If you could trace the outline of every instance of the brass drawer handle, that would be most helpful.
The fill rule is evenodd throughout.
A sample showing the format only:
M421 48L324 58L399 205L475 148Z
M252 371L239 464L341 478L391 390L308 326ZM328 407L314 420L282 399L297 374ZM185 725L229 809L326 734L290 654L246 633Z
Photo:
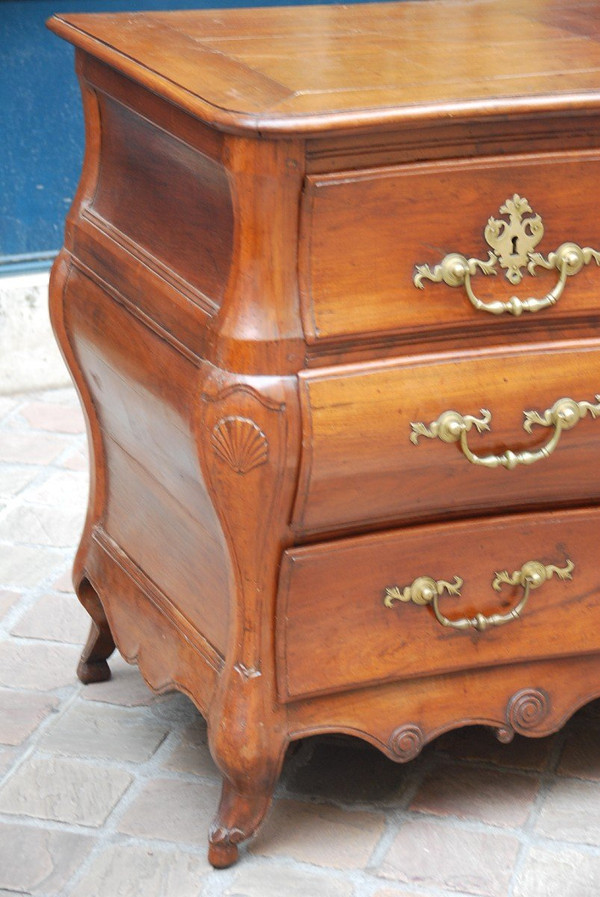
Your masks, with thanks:
M439 598L445 590L452 595L460 596L463 580L455 575L453 583L424 576L419 577L410 585L405 587L393 586L385 589L384 605L390 609L396 601L418 605L431 604L436 619L442 626L460 630L474 629L481 632L491 627L503 625L519 618L527 603L531 591L537 589L554 574L563 581L572 579L573 562L568 559L565 566L545 565L538 561L528 561L519 569L510 574L506 571L496 572L492 585L493 590L500 591L503 583L524 588L523 595L515 606L505 613L496 613L488 616L478 613L472 618L463 618L452 620L444 615L439 608Z
M534 424L546 427L554 427L554 433L544 445L535 451L526 450L515 452L509 449L499 455L476 455L468 446L467 435L474 425L479 433L490 430L491 412L486 409L480 409L481 419L470 415L464 415L452 410L445 411L434 421L428 425L422 422L411 422L410 441L417 446L419 437L437 438L446 443L460 442L461 450L470 463L489 468L503 467L510 470L519 465L528 465L550 456L558 445L563 430L570 430L589 412L594 419L600 415L600 395L595 395L598 404L592 404L586 401L577 402L569 398L561 398L541 414L535 411L525 411L523 429L530 434Z
M413 283L419 289L424 289L423 280L427 279L437 283L443 282L452 287L464 286L467 295L474 308L496 315L507 313L518 316L525 312L536 312L555 304L563 293L567 278L576 274L593 259L600 266L600 252L589 247L582 247L572 242L565 242L546 257L533 250L543 236L544 228L540 215L523 216L527 212L533 212L525 197L515 194L500 207L500 212L509 216L509 220L490 218L484 231L484 237L491 248L486 261L474 258L468 258L458 253L449 253L432 269L427 265L417 265ZM506 277L513 284L521 283L522 275L521 269L526 266L530 275L535 277L535 267L540 266L547 269L557 268L559 277L555 287L541 298L531 297L523 299L513 295L506 301L497 300L485 302L476 297L471 284L471 277L475 275L478 269L485 275L496 275L496 264L506 269Z

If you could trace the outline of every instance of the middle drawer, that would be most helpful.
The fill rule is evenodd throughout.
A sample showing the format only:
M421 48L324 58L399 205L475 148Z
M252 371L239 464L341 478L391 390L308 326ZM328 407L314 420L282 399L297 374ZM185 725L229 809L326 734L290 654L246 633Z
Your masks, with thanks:
M519 350L414 358L304 372L299 376L303 422L303 450L293 524L299 536L345 530L383 523L441 519L513 508L550 507L587 502L600 498L600 466L597 462L600 443L600 398L600 344L592 340L573 348L572 344L526 347Z

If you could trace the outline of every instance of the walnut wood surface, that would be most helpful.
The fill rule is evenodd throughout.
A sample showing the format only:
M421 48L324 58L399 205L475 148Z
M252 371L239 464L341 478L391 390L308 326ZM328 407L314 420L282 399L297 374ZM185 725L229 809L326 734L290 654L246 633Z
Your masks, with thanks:
M287 700L389 680L397 681L545 658L600 651L600 635L594 625L596 606L594 549L599 513L585 510L555 514L514 516L419 527L289 549L283 555L278 613L279 694ZM576 566L572 581L564 582L553 577L532 593L522 619L484 632L463 632L440 626L430 607L397 602L389 608L384 605L385 588L396 585L402 589L422 575L452 583L457 575L464 583L459 596L444 593L439 599L443 613L452 620L504 611L519 601L523 587L505 585L497 592L492 587L496 572L517 570L530 559L563 567L569 559Z
M539 448L550 436L544 427L523 432L523 411L543 411L564 396L593 403L600 390L600 272L593 261L571 279L556 307L520 317L487 315L469 305L463 290L429 282L421 292L412 283L415 264L436 265L448 251L485 258L484 225L515 192L526 197L545 223L544 254L568 240L600 250L598 215L600 26L593 1L436 0L348 7L56 16L49 26L74 44L87 126L83 173L51 280L52 323L79 392L88 423L92 474L87 520L74 567L74 586L94 623L78 672L84 682L106 678L113 645L160 691L177 688L189 695L208 721L210 749L223 775L222 798L209 836L211 864L228 866L266 814L289 741L319 732L342 731L369 740L397 762L409 761L430 739L455 726L485 722L506 741L516 732L537 736L556 730L580 705L600 694L597 542L600 422L589 415L564 432L554 453L531 466L487 471L468 462L456 443L409 439L412 422L432 423L444 410L492 414L490 433L469 433L469 445L480 454ZM440 628L429 607L383 605L384 589L425 575L465 581L462 597L442 596L447 616L505 611L520 590L489 588L496 569L516 570L528 559L557 565L574 562L573 582L551 580L533 593L521 619L487 632L456 632ZM556 281L556 272L542 272L511 288L503 276L473 279L484 298L541 295Z
M593 247L600 245L600 225L595 214L595 195L590 186L600 178L600 157L596 150L587 151L493 156L482 159L414 164L308 178L305 192L302 227L303 238L301 266L302 303L305 332L310 341L365 339L376 333L389 332L408 341L462 337L473 327L480 338L482 330L493 331L498 322L483 314L474 316L464 289L425 281L422 292L412 283L416 265L429 264L432 269L450 251L486 261L489 249L482 232L490 217L501 217L499 209L509 197L506 191L508 180L544 220L544 234L536 249L547 254L567 241ZM598 313L596 265L577 274L577 290L570 281L558 303L543 316L523 315L518 329L534 338L541 327L563 331ZM500 268L495 276L474 275L472 285L479 299L505 301L512 296L545 295L556 283L557 272L538 269L535 279L526 277L520 285L512 286ZM432 242L432 223L435 219L435 238Z
M566 342L501 349L443 353L302 373L300 379L304 442L294 520L298 538L343 528L348 532L369 524L388 524L462 516L494 510L572 504L600 498L600 470L593 457L600 434L600 423L587 416L571 430L562 432L559 448L548 458L512 470L480 468L468 462L458 444L420 437L416 446L410 439L412 422L432 423L447 409L480 417L480 408L491 411L490 432L469 432L468 446L479 455L536 449L548 442L555 429L535 425L529 434L523 428L525 410L543 412L563 396L595 402L594 384L600 383L600 345L594 340Z
M535 0L524 5L520 0L434 2L387 3L312 8L308 17L304 8L154 13L62 16L53 18L51 27L63 37L111 64L140 83L151 86L186 109L225 128L246 128L263 132L315 132L337 128L370 128L397 122L452 115L471 118L487 113L595 105L600 61L600 26L594 12L594 0L577 0L567 6L560 0Z

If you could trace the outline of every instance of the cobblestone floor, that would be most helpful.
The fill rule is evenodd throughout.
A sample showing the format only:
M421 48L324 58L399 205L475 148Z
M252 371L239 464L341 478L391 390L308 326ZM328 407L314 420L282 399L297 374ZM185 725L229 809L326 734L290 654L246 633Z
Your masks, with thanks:
M0 894L62 895L69 897L419 897L596 897L600 892L600 704L585 708L556 736L501 745L485 730L458 731L440 739L411 764L398 767L371 748L348 740L308 740L288 759L270 818L236 867L217 873L205 861L206 830L217 800L220 782L206 746L206 727L188 699L178 695L153 697L134 668L116 658L111 682L84 687L75 678L76 661L88 628L87 618L71 591L69 571L82 523L87 489L87 467L82 417L71 389L0 398Z

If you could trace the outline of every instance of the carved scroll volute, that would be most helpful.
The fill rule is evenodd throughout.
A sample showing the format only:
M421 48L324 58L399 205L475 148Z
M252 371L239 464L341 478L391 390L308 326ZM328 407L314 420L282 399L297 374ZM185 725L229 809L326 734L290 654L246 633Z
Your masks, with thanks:
M541 729L549 716L551 707L549 695L543 689L534 689L528 688L515 693L508 702L507 711L507 721L513 731L527 736L537 729Z
M408 762L418 756L422 749L425 743L425 739L424 734L420 727L415 724L406 724L399 727L392 732L389 741L389 748L392 756L398 762Z
M497 739L503 743L510 743L513 739L515 734L530 736L536 734L547 734L551 731L555 731L556 725L548 724L552 719L552 704L549 694L542 688L524 688L511 696L507 703L505 724L491 727Z

